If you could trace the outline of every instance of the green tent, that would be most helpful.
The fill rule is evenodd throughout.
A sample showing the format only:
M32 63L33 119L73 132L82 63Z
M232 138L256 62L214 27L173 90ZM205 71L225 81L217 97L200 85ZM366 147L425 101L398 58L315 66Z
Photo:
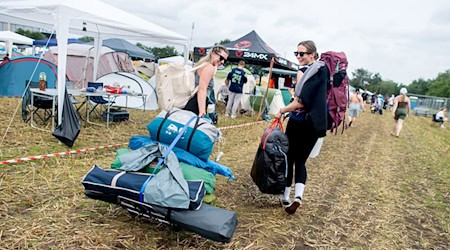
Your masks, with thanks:
M281 90L277 89L270 88L268 89L269 91L267 97L268 102L269 106L269 114L276 114L279 110L281 108L287 105L284 103L283 96ZM260 91L261 95L250 95L249 97L250 105L254 111L259 112L262 102L263 97L266 91L266 87L256 86L257 90L256 92L259 93Z

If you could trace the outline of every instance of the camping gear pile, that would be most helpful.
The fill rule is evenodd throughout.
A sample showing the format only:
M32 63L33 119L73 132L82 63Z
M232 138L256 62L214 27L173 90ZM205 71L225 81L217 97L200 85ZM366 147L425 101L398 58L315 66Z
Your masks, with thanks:
M232 171L227 167L213 161L209 160L214 144L219 139L220 131L207 121L191 112L174 108L169 111L163 111L152 121L146 126L151 136L132 136L128 148L119 149L110 169L103 169L98 166L94 166L81 181L85 188L85 193L88 197L120 205L126 209L129 213L167 223L196 233L208 239L223 242L230 242L237 225L237 217L235 212L222 209L204 203L215 204L214 187L216 182L215 175L218 173L233 180Z

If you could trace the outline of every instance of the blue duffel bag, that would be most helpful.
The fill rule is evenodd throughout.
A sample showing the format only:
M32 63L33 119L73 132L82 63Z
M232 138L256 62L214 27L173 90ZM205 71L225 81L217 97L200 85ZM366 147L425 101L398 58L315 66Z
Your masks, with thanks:
M176 147L183 149L191 153L201 159L207 161L212 152L214 144L218 139L220 133L218 129L204 118L199 117L191 123L184 134L180 139L175 146ZM153 140L164 143L169 144L174 140L178 133L189 120L191 117L196 116L193 112L185 110L181 110L177 108L173 108L171 111L163 111L152 121L146 126L150 134L150 138Z

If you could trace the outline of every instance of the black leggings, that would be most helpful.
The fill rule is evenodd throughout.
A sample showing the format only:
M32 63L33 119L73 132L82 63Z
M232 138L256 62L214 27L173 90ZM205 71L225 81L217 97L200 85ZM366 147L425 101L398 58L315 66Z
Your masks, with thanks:
M306 166L305 164L309 156L309 155L318 139L318 137L311 121L308 119L302 122L294 121L289 120L287 125L286 132L289 141L288 160L288 174L286 182L286 187L290 187L292 185L294 162L295 164L295 183L301 183L306 184L307 174Z

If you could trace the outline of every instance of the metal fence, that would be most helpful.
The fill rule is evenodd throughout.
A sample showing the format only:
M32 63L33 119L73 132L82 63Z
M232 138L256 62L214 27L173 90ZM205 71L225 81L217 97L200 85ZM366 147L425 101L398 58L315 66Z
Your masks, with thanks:
M408 95L413 98L411 98L411 104L413 111L414 109L414 114L419 115L431 116L439 111L440 108L445 107L449 110L450 110L450 99L448 98L429 96L413 94ZM415 98L413 97L417 97L417 99Z

